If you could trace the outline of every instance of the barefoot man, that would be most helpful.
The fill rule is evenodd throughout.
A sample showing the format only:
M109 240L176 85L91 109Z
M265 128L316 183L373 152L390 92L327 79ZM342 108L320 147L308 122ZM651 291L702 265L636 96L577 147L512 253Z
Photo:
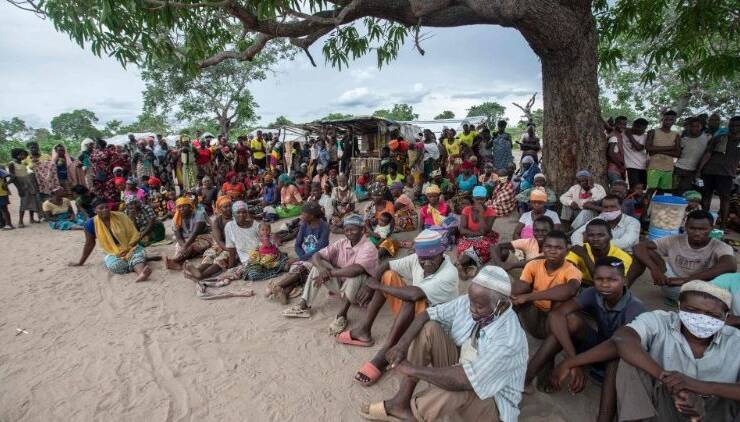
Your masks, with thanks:
M505 270L494 266L485 266L473 279L467 294L447 303L432 307L419 314L395 346L388 351L387 356L392 368L404 375L397 394L389 400L362 406L360 414L368 420L406 420L435 421L449 415L457 414L467 421L501 421L512 422L517 420L528 356L527 339L510 302L511 282ZM414 397L414 391L420 379L432 385Z
M204 252L202 261L200 265L196 267L185 261L184 268L184 273L185 277L196 281L213 276L223 270L229 268L229 260L230 256L225 244L224 229L227 223L232 220L232 202L230 196L224 195L217 198L214 210L214 216L211 221L213 245L209 249Z
M354 378L365 386L370 386L378 380L388 364L384 355L404 333L416 315L426 310L428 306L436 306L453 300L459 296L457 270L451 260L444 253L446 246L445 238L438 232L426 229L422 231L414 241L414 254L382 264L376 276L368 282L358 296L358 300L361 304L370 298L366 316L357 328L343 332L336 338L339 343L368 347L373 344L371 329L379 311L387 301L395 318L389 334L373 359L363 365Z

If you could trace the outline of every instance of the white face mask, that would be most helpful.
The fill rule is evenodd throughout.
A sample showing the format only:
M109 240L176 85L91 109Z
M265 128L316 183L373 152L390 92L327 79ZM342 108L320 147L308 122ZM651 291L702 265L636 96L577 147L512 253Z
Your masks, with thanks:
M622 215L622 211L620 210L617 210L608 212L603 212L597 217L601 219L602 219L606 221L613 221L617 219Z
M725 325L725 321L707 315L679 310L679 317L682 323L691 334L699 338L704 339L708 338L716 334Z

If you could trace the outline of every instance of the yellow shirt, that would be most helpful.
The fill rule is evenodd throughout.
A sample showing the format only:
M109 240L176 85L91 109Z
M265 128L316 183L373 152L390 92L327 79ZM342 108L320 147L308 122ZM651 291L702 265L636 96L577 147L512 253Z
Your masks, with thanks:
M250 148L252 151L253 158L257 159L261 159L265 158L264 145L265 144L256 138L255 138L253 139L252 139L250 144Z
M593 284L593 279L591 274L582 258L573 252L571 250L566 257L566 260L571 262L580 270L583 275L582 281L588 284ZM632 263L632 257L621 249L611 244L607 255L613 257L620 259L624 263L625 269L625 273L628 271ZM588 243L584 243L584 247L588 255L592 261L595 261L590 245Z
M9 196L9 193L7 183L5 179L5 178L0 177L0 196Z
M462 132L457 135L457 139L461 142L465 144L470 147L472 147L473 142L475 138L477 135L477 131L471 130L467 135L463 132Z
M53 203L49 200L45 201L42 205L42 209L45 213L49 214L54 215L66 212L68 212L69 208L71 204L69 198L63 198L61 205L57 205Z
M449 139L444 139L443 144L448 155L449 156L459 155L460 153L461 142L460 139L455 138L451 143Z
M399 173L398 172L395 178L395 179L389 175L386 176L386 180L387 186L391 186L394 182L401 182L403 183L405 178L403 174Z

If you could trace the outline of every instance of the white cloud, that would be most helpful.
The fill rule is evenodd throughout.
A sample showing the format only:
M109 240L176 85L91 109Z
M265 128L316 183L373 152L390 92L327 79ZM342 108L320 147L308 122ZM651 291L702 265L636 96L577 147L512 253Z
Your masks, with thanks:
M371 92L367 87L359 87L351 89L340 94L334 102L336 105L348 107L375 107L383 103L387 98L375 92Z
M351 71L351 76L352 78L359 82L370 80L375 78L379 70L375 67L365 67L361 68Z

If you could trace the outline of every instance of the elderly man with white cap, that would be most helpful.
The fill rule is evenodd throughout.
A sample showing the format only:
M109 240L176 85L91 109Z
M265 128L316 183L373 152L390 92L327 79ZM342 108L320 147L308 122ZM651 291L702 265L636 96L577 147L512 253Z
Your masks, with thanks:
M369 420L406 420L435 421L447 416L456 415L467 421L517 421L528 356L527 339L510 302L511 283L506 271L499 267L487 266L482 269L472 281L467 294L447 303L432 307L417 315L410 327L393 348L386 354L392 368L404 375L396 395L391 399L362 406L360 414ZM414 391L419 380L430 383L429 388L414 396Z
M374 278L368 281L358 296L358 303L368 303L367 312L362 322L351 330L342 331L336 338L339 343L356 346L368 347L373 345L372 328L378 314L383 306L387 302L395 318L390 330L382 346L371 360L365 363L357 372L355 379L366 387L376 383L388 365L385 355L404 333L416 316L430 307L438 306L456 299L459 295L457 270L450 258L445 255L447 244L446 238L439 231L423 230L414 240L414 253L403 258L385 262L380 267Z
M678 313L659 310L640 314L630 323L616 331L612 338L576 357L563 362L553 376L555 383L564 380L572 367L620 358L616 381L618 402L617 409L619 420L675 421L679 420L734 421L740 420L740 331L725 324L731 302L730 292L699 279L684 284L681 288Z
M376 247L364 236L364 222L361 216L352 214L343 219L343 229L345 238L330 244L313 255L311 259L312 267L306 282L300 303L284 311L283 316L291 318L311 318L310 309L319 292L321 286L325 286L330 292L340 295L343 305L330 327L331 331L340 332L348 325L346 317L351 303L356 302L357 294L368 278L377 273L378 256Z

